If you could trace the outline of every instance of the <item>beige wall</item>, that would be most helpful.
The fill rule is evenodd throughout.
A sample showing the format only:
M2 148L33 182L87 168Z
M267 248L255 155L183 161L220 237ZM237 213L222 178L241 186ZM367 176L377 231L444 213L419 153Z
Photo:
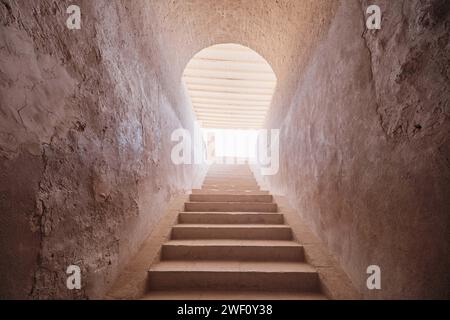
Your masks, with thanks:
M0 210L1 214L0 251L0 298L101 298L115 278L156 224L172 196L192 188L199 166L174 166L170 160L172 130L181 127L194 131L194 119L189 100L180 86L171 91L167 89L168 75L161 70L166 62L162 50L154 39L154 30L145 27L146 17L139 12L143 3L128 11L120 1L80 1L83 19L82 30L70 31L65 27L66 9L71 1L12 1L9 8L1 3L0 78ZM69 291L66 287L66 268L73 263L82 268L82 291Z
M271 190L288 196L292 204L325 243L366 298L448 298L450 293L449 229L450 193L449 139L450 135L448 78L449 74L448 49L449 2L444 1L377 1L384 15L381 30L365 32L363 13L369 2L345 1L338 10L326 38L317 48L302 75L287 113L274 108L267 127L281 128L281 172L267 180ZM382 275L382 291L369 291L366 286L366 268L372 264L381 266Z
M0 141L1 252L0 279L2 297L76 297L65 289L65 267L74 262L82 265L86 285L78 297L101 297L158 220L171 196L190 188L195 167L174 167L169 160L172 130L181 126L193 130L193 115L179 81L186 63L197 51L217 43L233 42L247 46L261 54L272 66L279 79L268 126L282 129L282 171L270 181L271 188L287 194L296 208L338 259L360 289L364 291L365 267L373 263L382 266L384 289L378 293L366 293L366 297L443 297L448 286L448 185L449 178L448 121L448 64L443 53L449 47L443 29L448 20L446 1L381 1L387 15L386 24L380 32L363 37L363 5L358 1L303 0L270 2L265 0L246 1L80 0L83 17L83 30L70 32L65 26L65 10L71 1L30 1L20 0L1 5Z

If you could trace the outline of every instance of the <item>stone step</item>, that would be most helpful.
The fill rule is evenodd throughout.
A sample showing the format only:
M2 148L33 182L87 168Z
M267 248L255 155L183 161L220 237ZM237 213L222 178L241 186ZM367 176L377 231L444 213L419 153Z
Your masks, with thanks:
M247 202L185 202L185 211L190 212L253 212L277 212L277 203Z
M249 169L248 165L223 165L220 167L210 167L208 171L208 173L213 172L235 172L240 171L238 172L243 172L248 171L246 172L251 172L250 167Z
M220 178L220 179L224 178L228 178L235 179L233 178L239 179L243 178L248 179L254 179L254 175L250 172L238 173L240 172L219 172L215 173L208 173L206 176L206 178Z
M268 191L254 190L242 191L238 191L231 189L227 190L223 189L224 190L214 189L193 189L191 194L216 194L237 195L268 195L269 193Z
M162 261L152 266L149 271L149 290L172 290L195 289L200 290L204 289L217 291L230 290L247 290L251 291L278 290L300 292L320 292L319 278L317 273L310 265L299 262L248 262L226 261Z
M282 214L278 213L254 212L180 212L178 218L178 223L183 224L284 224L284 218Z
M178 224L173 227L171 233L171 239L175 240L184 239L235 239L270 240L292 240L292 232L291 228L285 225L246 224Z
M256 189L254 188L247 189L243 188L238 189L234 188L226 187L222 187L224 188L208 188L196 189L201 191L194 191L191 193L196 194L269 194L265 191L263 191L259 188Z
M244 183L239 183L227 182L219 183L215 182L217 183L204 183L202 184L202 188L225 188L234 189L232 188L241 189L259 189L259 185L255 182L251 183L247 183L243 184Z
M296 261L300 262L304 261L304 252L302 246L293 241L261 240L210 240L171 240L162 245L161 260L227 260L250 261Z
M236 177L225 176L221 177L217 176L207 176L204 180L204 182L213 183L216 181L220 183L225 182L244 183L256 183L256 179L254 177L248 176L234 176Z
M236 194L232 195L226 194L217 194L213 195L203 194L190 194L190 201L195 202L259 202L272 203L273 199L272 195L258 195Z
M221 176L219 175L216 175L212 176L206 176L204 180L204 182L218 181L221 182L225 181L240 182L256 182L256 179L252 176L242 175L230 176L225 175Z
M254 180L254 175L250 172L225 172L221 173L208 173L205 177L206 179L210 178L227 179L237 179Z
M204 184L202 185L202 189L208 189L227 190L235 190L239 191L250 190L259 190L260 188L256 183L252 185L242 185L229 183L225 183L223 184Z
M253 173L249 170L236 170L232 171L228 170L229 171L223 170L217 170L213 171L209 171L206 176L207 177L214 176L225 177L223 176L238 177L254 177Z
M205 179L210 178L215 178L222 179L226 178L233 179L254 179L254 175L250 172L224 172L222 173L219 172L215 173L208 173L205 177Z
M327 298L324 294L316 293L290 292L280 290L274 291L246 291L240 290L234 291L228 290L230 291L192 290L162 291L158 290L147 293L141 300L212 300L261 300L259 301L268 300L327 300Z
M225 167L221 168L210 168L208 171L208 175L213 174L219 173L223 173L228 174L226 173L232 174L245 173L252 174L252 171L247 167L248 168L240 167Z
M216 184L213 184L209 185L203 185L202 184L201 189L216 189L221 190L219 189L226 190L233 190L237 192L243 192L247 190L249 190L258 191L260 187L258 185L254 186L241 186L230 184L226 184L220 185Z

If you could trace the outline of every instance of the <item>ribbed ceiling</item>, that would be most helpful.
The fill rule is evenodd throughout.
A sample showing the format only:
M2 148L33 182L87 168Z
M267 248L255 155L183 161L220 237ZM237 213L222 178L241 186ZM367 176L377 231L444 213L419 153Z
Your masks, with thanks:
M222 44L212 46L201 51L194 56L188 64L183 75L195 112L202 128L256 129L262 128L266 114L270 106L277 79L272 69L265 59L249 48L235 44Z

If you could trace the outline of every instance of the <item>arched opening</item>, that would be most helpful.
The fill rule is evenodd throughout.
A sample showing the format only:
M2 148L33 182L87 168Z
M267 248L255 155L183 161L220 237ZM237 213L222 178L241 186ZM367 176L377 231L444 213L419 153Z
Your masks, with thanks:
M270 64L259 54L248 47L232 43L212 45L200 51L190 60L185 69L182 78L191 100L194 111L205 136L214 138L205 138L208 143L209 150L213 149L216 157L227 157L252 158L255 152L256 130L263 128L266 116L271 104L273 95L277 82L277 78Z

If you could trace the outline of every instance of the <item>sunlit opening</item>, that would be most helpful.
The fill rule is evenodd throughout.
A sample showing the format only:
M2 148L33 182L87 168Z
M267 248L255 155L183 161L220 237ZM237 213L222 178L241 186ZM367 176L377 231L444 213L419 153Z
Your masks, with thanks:
M261 55L249 48L238 44L229 43L214 45L204 49L197 53L189 62L184 70L182 79L186 87L203 136L207 151L207 159L246 159L252 161L257 158L257 144L258 130L263 128L267 112L270 107L277 80L275 73L269 64Z
M225 158L246 159L252 161L256 160L257 150L257 142L258 130L221 129L212 129L208 128L203 130L204 141L206 141L207 145L208 154L210 158Z
M214 45L200 51L190 60L185 69L182 78L186 87L201 128L239 129L259 129L263 127L267 112L270 107L277 80L276 76L270 65L261 55L249 48L238 44L229 43Z

